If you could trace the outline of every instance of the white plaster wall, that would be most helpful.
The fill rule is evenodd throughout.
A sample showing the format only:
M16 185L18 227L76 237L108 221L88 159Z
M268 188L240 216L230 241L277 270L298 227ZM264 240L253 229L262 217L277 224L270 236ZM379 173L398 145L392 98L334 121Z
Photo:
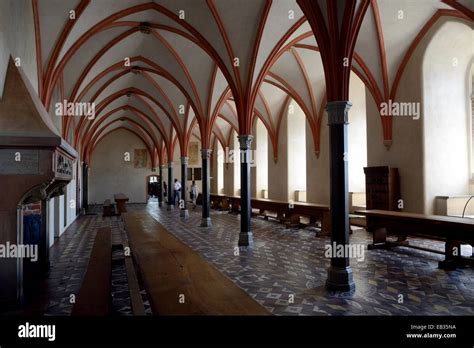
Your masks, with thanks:
M254 160L254 165L251 165L250 170L250 191L252 199L257 197L257 168L256 164L258 164L257 158L252 158L253 162ZM253 124L252 130L252 134L254 137L251 145L252 152L255 156L256 152L258 139L257 138L257 125L258 119L257 117L255 121Z
M367 137L366 114L365 84L352 72L349 88L349 97L353 104L349 112L348 139L348 170L349 192L365 192L365 178L364 169L367 165Z
M237 132L233 131L228 151L229 151L229 163L224 163L224 190L225 194L230 195L239 195L240 183L240 159L239 144L237 136ZM230 153L230 150L234 150L233 157ZM226 160L225 155L225 149L224 152L224 161Z
M401 184L401 194L405 211L423 213L433 213L435 206L435 196L459 193L467 194L469 190L468 150L466 90L467 86L467 69L462 73L453 73L450 67L453 57L457 57L460 70L465 58L465 49L472 49L472 32L463 29L454 21L443 18L437 21L417 47L408 63L402 76L395 101L400 102L421 102L421 120L405 117L393 117L393 143L389 151L384 148L381 123L375 103L369 92L366 92L367 110L368 166L387 165L399 168ZM447 32L438 34L445 38L436 44L437 31L445 24ZM433 36L435 41L430 45Z
M383 136L381 123L377 108L374 101L369 92L367 92L367 121L368 155L368 166L382 166L386 165L398 168L400 176L400 181L401 199L403 199L404 211L420 213L424 212L423 168L422 137L422 122L400 117L393 120L393 143L389 151L383 144ZM418 76L418 78L411 78L412 83L409 83L407 78L402 78L400 98L397 100L418 100L421 92L417 86L419 87L421 77L419 73L411 67L407 66L408 70L412 70L413 75Z
M307 201L313 203L330 205L330 201L329 154L329 128L327 125L327 113L324 111L320 133L320 152L319 157L316 155L314 147L313 134L307 121L306 124L306 162L307 184Z
M232 139L233 143L234 155L234 160L233 165L231 165L232 168L234 172L233 175L233 195L238 196L240 196L241 176L241 167L240 162L241 164L240 151L240 145L238 139L238 135L235 131Z
M268 146L268 133L266 128L261 120L257 119L255 125L254 152L254 166L251 168L253 176L252 185L252 196L258 198L263 198L262 190L268 190L268 163L269 159ZM273 160L273 155L270 160Z
M174 179L178 179L181 183L181 156L179 148L179 144L176 144L175 148L173 152L173 160L172 158L173 168L172 178L171 183L173 189L174 187ZM165 164L165 170L163 170L164 181L169 185L170 184L168 178L169 180L168 174L169 162L168 162L166 163Z
M173 181L174 183L174 179L179 179L177 180L181 182L181 154L179 144L177 144L174 151L174 157L173 164L174 168Z
M224 165L223 161L224 159L223 154L223 150L222 146L219 141L216 141L213 151L213 157L212 155L213 163L211 174L212 174L211 183L211 193L216 193L218 194L223 192L224 188Z
M287 140L288 132L287 128L288 122L287 114L284 113L279 133L278 146L278 157L277 162L274 161L273 156L273 145L270 138L268 141L268 198L271 199L288 201L288 161Z
M365 177L363 169L367 164L367 119L365 86L361 80L352 72L350 83L350 99L353 105L349 111L348 139L349 191L354 192L365 192ZM306 162L307 184L307 198L308 202L330 205L330 166L329 131L327 115L325 111L321 122L320 139L320 152L319 157L316 156L314 148L313 135L309 126L308 122L306 122Z
M474 125L473 121L474 113L474 58L473 58L470 72L468 78L468 84L470 87L469 94L470 100L470 104L468 107L468 115L470 122L469 129L473 130L472 134L469 139L470 141L469 147L470 151L470 168L471 178L469 188L469 193L472 194L474 193L473 188L474 190L474 141L473 137L474 133Z
M59 197L59 202L58 209L56 210L58 213L58 220L57 218L59 232L59 236L60 236L64 233L65 229L65 217L64 210L65 200L65 196L63 195Z
M48 224L49 246L53 245L56 237L60 237L65 231L77 218L76 211L76 182L77 180L75 174L74 175L74 179L64 188L66 194L54 198L49 201L48 210ZM76 169L76 164L74 168L74 173Z
M441 195L461 195L469 193L470 165L470 140L471 136L470 121L470 72L474 54L473 31L468 25L458 22L446 22L436 32L426 50L423 63L423 110L425 178L425 212L432 215L435 210L435 197Z
M290 200L296 201L295 190L306 191L306 138L305 129L306 117L303 111L293 99L290 104L291 109L293 112L288 114L287 123L287 147L286 151L288 152L287 168L288 174L288 191L287 195Z
M218 193L218 163L219 159L218 150L218 142L217 140L214 144L212 151L211 159L210 174L210 192L213 193Z
M229 159L226 158L226 149L223 149L224 153L223 155L224 157L224 167L223 171L224 175L224 193L227 195L233 195L234 185L234 172L233 163L229 163ZM233 142L231 142L227 151L233 150Z
M222 194L220 193L224 193L224 162L222 157L218 156L219 152L219 150L221 154L223 150L223 148L220 142L217 142L217 149L216 158L218 159L217 163L218 167L217 174L217 193Z
M4 0L0 0L0 97L3 93L3 91L7 68L10 55L14 58L19 57L21 60L21 66L33 87L38 91L38 86L36 60L36 51L32 5L32 1Z
M389 150L384 146L382 128L379 112L371 93L367 90L366 95L367 123L367 160L368 166L382 166L386 165L398 168L400 175L401 197L404 203L404 211L422 213L424 212L423 154L422 121L406 117L393 117L393 143ZM422 88L421 83L422 79L420 62L424 50L418 47L406 67L399 84L396 102L417 102L421 101Z
M129 197L129 203L146 203L146 176L157 173L151 171L151 160L148 155L147 164L148 168L134 168L133 158L135 149L144 149L145 146L141 140L133 134L120 128L120 130L115 131L105 138L97 147L92 156L92 160L89 177L89 203L92 204L96 203L101 204L107 199L113 200L114 193L123 193ZM130 152L131 156L131 162L124 161L124 152Z

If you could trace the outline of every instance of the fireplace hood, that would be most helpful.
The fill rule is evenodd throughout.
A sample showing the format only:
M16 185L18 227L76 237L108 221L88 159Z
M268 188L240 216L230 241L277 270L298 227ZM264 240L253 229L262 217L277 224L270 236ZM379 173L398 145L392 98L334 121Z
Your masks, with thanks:
M58 190L58 184L53 185L57 180L67 184L73 177L73 164L77 156L76 152L60 135L34 89L20 67L15 66L14 60L10 57L6 78L3 97L0 101L0 176L35 176L42 181L36 192L32 192L33 198L40 198L50 194L48 187L52 185L51 189Z
M64 187L74 178L74 167L77 156L77 152L61 137L33 87L20 67L15 66L14 60L10 56L6 77L3 96L0 100L0 243L23 244L21 212L21 205L40 201L45 204L52 197L63 194ZM22 259L0 259L0 309L4 304L19 303L22 299ZM39 248L45 250L46 255L50 245L40 245ZM47 236L46 223L40 234Z
M6 78L3 97L0 100L0 148L27 147L55 147L60 149L71 157L76 158L78 153L62 138L53 123L50 117L29 81L20 67L16 67L12 58L10 57Z

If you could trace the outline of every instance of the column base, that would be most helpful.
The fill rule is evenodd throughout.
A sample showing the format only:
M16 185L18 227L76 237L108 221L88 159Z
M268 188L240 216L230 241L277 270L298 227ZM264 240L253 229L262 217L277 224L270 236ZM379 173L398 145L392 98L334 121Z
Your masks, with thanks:
M185 218L189 217L189 213L188 209L182 209L180 212L180 217L184 217Z
M331 291L351 292L355 292L355 284L353 278L352 268L349 266L342 268L335 267L331 266L328 270L328 278L326 282L326 288Z
M169 211L174 210L175 206L170 204L167 205L167 210Z
M253 236L252 232L240 232L239 237L238 244L239 248L240 246L253 247L254 243L253 240Z
M211 218L209 217L207 218L202 218L201 222L200 227L212 227Z

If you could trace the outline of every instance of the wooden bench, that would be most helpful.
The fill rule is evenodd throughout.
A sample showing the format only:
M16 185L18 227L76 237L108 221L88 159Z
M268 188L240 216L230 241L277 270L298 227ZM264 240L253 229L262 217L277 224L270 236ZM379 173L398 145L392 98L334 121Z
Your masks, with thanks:
M111 203L110 199L108 199L104 201L103 208L103 215L104 217L109 216L114 216L115 214L115 208Z
M460 244L467 244L474 245L474 219L461 218L435 215L428 215L412 213L381 210L361 210L356 213L367 216L367 230L373 233L373 244L369 245L369 249L382 248L393 246L404 246L429 251L436 252L435 250L429 249L422 247L410 245L406 239L408 235L421 236L427 238L431 238L440 239L445 241L445 252L438 252L445 255L445 260L439 262L439 268L452 269L465 264L473 264L474 259L471 257L466 258L461 256ZM386 241L387 234L393 234L398 235L398 240L395 242Z
M73 307L71 315L105 316L110 314L111 308L111 281L112 259L111 227L99 228L97 232L87 268L80 290Z
M251 208L258 210L258 215L264 216L265 220L269 218L268 212L275 213L277 218L281 223L285 223L287 227L294 226L300 226L300 217L309 217L310 223L321 222L321 230L323 235L329 235L331 230L331 219L329 206L311 203L299 202L294 202L291 204L287 201L281 201L261 198L259 199L251 198ZM233 213L240 213L241 197L237 196L232 196L221 194L211 194L210 197L211 208L225 210L229 209Z
M117 205L117 212L120 216L123 213L127 211L126 208L126 202L130 201L129 200L129 199L126 195L122 194L124 193L114 194L114 199Z
M228 195L220 194L210 194L210 205L212 209L225 210L231 209L230 208L229 202L227 196Z
M329 206L320 204L301 202L296 202L293 204L293 208L290 208L288 213L290 217L290 225L300 224L300 217L305 217L309 218L311 224L315 223L316 221L320 221L321 225L321 233L324 235L330 235L332 226L331 219L330 210Z
M217 194L211 193L210 196L210 206L212 209L223 210L229 210L230 208L230 203L229 198L227 195L221 194ZM200 193L199 192L196 202L197 205L202 205L202 194Z
M133 256L139 268L154 314L165 315L269 315L270 313L250 296L189 247L176 238L146 212L131 212L123 215L125 227L127 232Z
M146 315L145 308L139 286L138 278L137 278L133 261L133 259L130 254L130 256L125 256L124 263L125 261L125 268L127 276L128 285L130 297L130 301L133 315L137 315L142 316ZM129 243L127 242L122 242L123 248L130 248Z
M300 226L300 217L309 217L310 223L314 223L317 221L321 221L321 232L325 235L329 235L331 230L331 219L329 206L317 204L301 202L295 202L281 201L269 199L259 199L251 198L251 208L258 210L258 215L262 215L265 219L269 219L267 213L270 212L275 213L277 220L284 224L288 227L293 226ZM241 198L237 196L226 196L231 205L231 212L236 213L240 213Z

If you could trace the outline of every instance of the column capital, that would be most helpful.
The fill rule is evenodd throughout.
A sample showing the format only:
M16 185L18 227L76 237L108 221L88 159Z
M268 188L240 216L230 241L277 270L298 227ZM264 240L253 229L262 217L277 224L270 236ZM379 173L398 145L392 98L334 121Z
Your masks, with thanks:
M239 135L238 138L240 145L240 149L243 150L247 150L251 148L251 145L254 138L253 135Z
M211 149L201 149L201 155L202 159L209 159L211 155L212 151Z
M328 114L328 125L348 124L348 112L352 105L352 103L348 101L332 101L327 103L325 108Z
M164 169L166 166L164 164L160 164L159 167L160 169Z
M181 164L189 165L188 164L189 158L186 156L182 156L181 159Z
M167 164L168 168L172 168L173 166L173 161L168 161L168 166Z

